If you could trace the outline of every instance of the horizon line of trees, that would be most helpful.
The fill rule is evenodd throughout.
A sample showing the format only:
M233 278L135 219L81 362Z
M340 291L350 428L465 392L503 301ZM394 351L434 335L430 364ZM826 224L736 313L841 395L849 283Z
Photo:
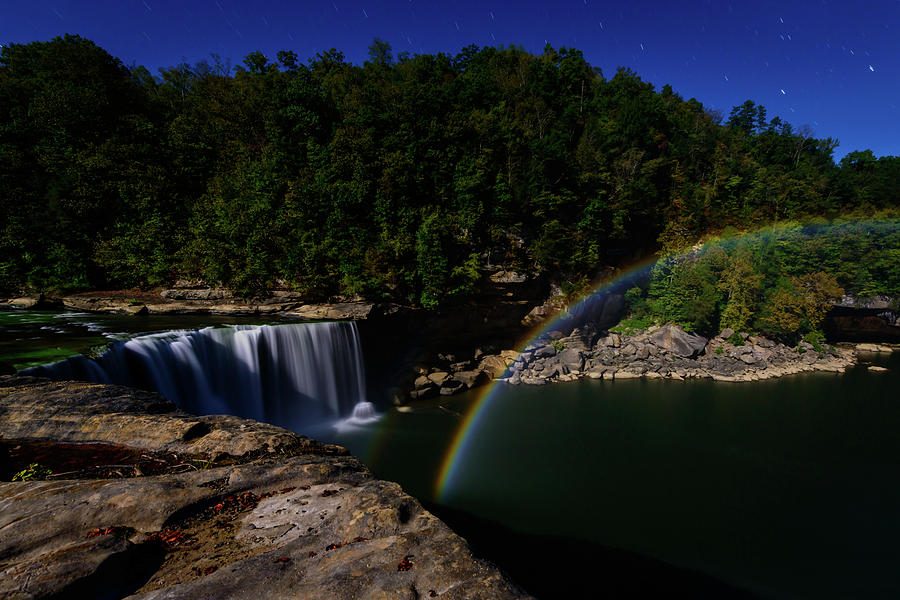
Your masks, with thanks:
M684 247L725 228L754 229L768 223L819 218L897 216L900 205L900 159L856 150L834 164L835 141L789 125L749 99L724 118L694 99L684 100L667 85L659 89L622 67L609 79L576 49L547 47L538 56L516 47L465 47L457 54L393 55L390 46L376 38L364 65L352 65L334 48L302 63L294 51L280 51L274 59L253 51L234 70L219 59L161 69L157 77L141 66L128 67L89 40L69 34L49 41L4 46L0 61L0 291L151 287L171 284L176 279L203 279L250 295L285 285L315 299L344 294L436 307L471 295L484 269L493 266L544 273L562 282L593 278L607 265L619 265L631 258Z

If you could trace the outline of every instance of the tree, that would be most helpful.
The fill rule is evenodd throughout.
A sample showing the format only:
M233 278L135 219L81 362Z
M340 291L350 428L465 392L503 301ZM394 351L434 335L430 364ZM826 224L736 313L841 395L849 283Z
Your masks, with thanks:
M748 330L754 316L757 306L756 295L764 277L756 271L748 251L743 251L729 258L728 265L722 272L717 287L724 295L725 305L721 315L720 324L720 329L730 328L738 332Z

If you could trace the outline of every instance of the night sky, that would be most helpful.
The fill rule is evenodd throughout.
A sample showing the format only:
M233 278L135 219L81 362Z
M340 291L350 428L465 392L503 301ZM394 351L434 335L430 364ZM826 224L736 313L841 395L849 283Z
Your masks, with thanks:
M238 2L234 0L106 0L93 2L58 0L1 0L0 5L0 44L31 42L73 32L92 40L128 65L144 65L156 74L156 68L208 59L213 52L237 65L247 53L258 49L274 60L277 50L293 50L304 60L334 46L351 62L361 64L374 37L382 38L395 52L456 54L463 46L519 45L536 54L547 44L579 48L589 62L611 77L619 65L629 67L659 88L667 82L684 98L696 97L708 108L727 112L748 98L767 107L769 119L777 115L796 126L809 125L816 136L840 139L836 159L851 151L869 148L877 155L900 155L900 0L731 2L703 0L687 2L657 1L602 2L598 0L521 1L327 0Z

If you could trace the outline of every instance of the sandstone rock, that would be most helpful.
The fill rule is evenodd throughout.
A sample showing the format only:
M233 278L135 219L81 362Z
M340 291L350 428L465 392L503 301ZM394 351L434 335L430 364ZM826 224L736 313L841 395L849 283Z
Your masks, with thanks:
M563 365L570 371L581 371L584 365L584 355L580 350L572 348L566 348L558 354L559 364Z
M749 343L759 347L769 349L775 347L776 343L762 336L750 336L748 339Z
M694 357L704 349L708 341L701 336L684 332L680 327L670 324L664 326L650 336L652 343L672 354L685 357Z
M481 359L478 369L487 373L493 378L501 376L507 368L510 361L501 356L493 355L489 355Z
M440 395L445 396L453 395L465 391L466 387L462 382L454 378L450 378L442 384L439 391Z
M887 368L875 365L871 365L867 367L867 370L871 372L887 372L888 370Z
M285 315L311 320L351 320L366 319L372 314L374 307L374 303L358 302L343 302L345 303L303 305L293 309L285 311Z
M544 358L556 356L557 352L556 348L550 345L546 345L540 347L534 351L534 358Z
M37 307L43 295L32 295L11 299L8 301L8 305L18 309L29 309Z
M877 353L889 353L894 350L891 346L869 343L861 343L856 345L856 349L858 352Z
M718 337L724 340L727 340L733 336L735 332L733 329L729 328L725 328L719 333Z
M437 371L431 373L427 375L427 378L433 383L438 386L443 385L451 377L449 373L442 371Z
M229 290L220 288L177 288L173 289L166 289L159 293L161 297L175 300L220 300L233 298L233 294Z
M479 370L468 370L466 371L461 371L454 373L453 378L463 383L468 388L473 388L488 382L491 377L483 371Z
M499 353L501 357L509 361L514 361L518 360L520 353L514 350L503 350Z
M473 557L466 543L394 483L375 480L364 466L341 450L271 426L229 417L217 424L234 434L225 447L206 447L212 453L224 454L236 447L256 449L238 463L175 474L114 479L0 482L0 596L7 598L57 597L200 598L223 595L235 598L422 598L432 596L481 599L525 598L496 568ZM173 422L203 419L181 413L157 395L119 387L47 382L30 378L2 377L0 383L0 436L9 439L28 432L43 439L81 439L87 428L80 422L95 415L99 420L92 439L130 441L138 448L180 447L186 461L196 449ZM267 442L259 437L260 431L292 442L289 453L266 453ZM119 416L140 421L140 428L129 429ZM28 414L37 420L53 422L25 423Z

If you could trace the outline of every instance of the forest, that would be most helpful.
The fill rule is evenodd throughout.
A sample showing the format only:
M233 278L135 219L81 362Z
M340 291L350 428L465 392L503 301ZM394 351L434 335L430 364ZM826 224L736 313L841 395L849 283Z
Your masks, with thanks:
M834 162L835 141L767 115L766 109L749 99L724 116L624 68L609 76L589 64L578 49L545 47L539 56L518 47L466 47L457 54L394 54L389 45L376 38L363 65L349 64L338 49L323 52L304 62L291 50L269 57L254 51L235 67L218 57L150 72L140 65L127 66L89 40L71 34L48 41L4 46L0 63L0 293L170 286L177 279L200 280L253 296L276 287L294 289L312 300L351 295L433 308L467 299L485 270L500 268L545 275L569 291L589 288L605 270L659 253L649 283L628 296L635 317L674 321L703 332L727 326L793 334L817 329L822 303L843 293L900 296L900 158L855 151ZM727 241L692 254L674 254L712 237ZM737 234L768 228L771 233L740 243ZM840 235L814 235L823 226Z

